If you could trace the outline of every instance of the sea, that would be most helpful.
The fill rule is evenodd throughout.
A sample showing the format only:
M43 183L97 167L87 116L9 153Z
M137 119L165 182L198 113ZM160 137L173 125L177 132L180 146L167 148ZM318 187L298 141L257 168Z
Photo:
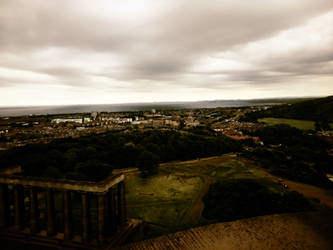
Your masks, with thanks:
M0 116L4 117L9 116L43 115L50 114L69 114L80 113L101 112L115 112L138 111L146 111L154 109L159 110L191 109L202 108L231 107L239 107L263 105L273 105L287 102L287 99L258 99L256 100L222 100L208 101L186 102L171 102L141 103L119 104L114 104L72 105L39 106L9 107L0 107Z

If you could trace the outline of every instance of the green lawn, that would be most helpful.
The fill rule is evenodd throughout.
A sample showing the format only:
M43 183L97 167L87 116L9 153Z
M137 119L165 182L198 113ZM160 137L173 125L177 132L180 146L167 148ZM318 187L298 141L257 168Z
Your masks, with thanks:
M302 120L291 119L279 118L261 118L257 121L265 123L270 126L280 124L286 124L299 129L304 130L314 130L315 128L315 123L314 121Z
M150 237L172 232L182 230L188 227L198 226L205 221L200 215L200 211L195 221L197 222L189 224L189 215L203 189L208 186L207 181L213 182L233 178L252 178L261 180L276 188L271 175L256 166L247 159L233 155L226 155L222 156L206 158L192 161L167 163L160 166L157 174L153 176L143 179L137 174L132 174L126 177L126 196L128 217L143 219L147 223L146 232Z
M153 232L147 232L153 236L178 230L178 229L183 227L182 220L188 214L204 183L203 179L199 176L191 176L181 175L178 173L170 173L162 171L159 174L143 179L139 175L131 176L126 179L126 196L128 216L134 218L139 218L148 223L148 229L153 225Z

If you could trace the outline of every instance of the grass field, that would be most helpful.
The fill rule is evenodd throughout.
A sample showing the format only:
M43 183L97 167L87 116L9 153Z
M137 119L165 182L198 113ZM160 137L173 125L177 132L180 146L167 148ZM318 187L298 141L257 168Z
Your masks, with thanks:
M161 164L159 168L158 174L144 179L141 178L138 173L129 175L126 179L126 194L128 217L143 219L147 224L147 229L148 237L156 236L162 234L178 231L187 228L201 225L205 223L205 219L200 217L203 207L202 198L211 183L232 178L250 178L259 179L274 189L278 189L281 187L273 182L273 177L269 174L256 166L247 159L234 155L229 154L222 156L214 157L182 162L176 162Z
M270 126L280 124L286 124L299 129L304 130L314 130L315 128L315 123L314 121L300 120L293 119L277 118L261 118L257 121L265 123Z
M186 176L175 173L171 174L166 172L162 172L156 175L143 179L138 175L135 175L127 178L126 183L127 191L126 196L128 216L134 218L139 218L147 222L153 226L152 236L164 233L175 231L183 226L182 223L183 218L189 213L193 203L204 184L203 179L199 176Z

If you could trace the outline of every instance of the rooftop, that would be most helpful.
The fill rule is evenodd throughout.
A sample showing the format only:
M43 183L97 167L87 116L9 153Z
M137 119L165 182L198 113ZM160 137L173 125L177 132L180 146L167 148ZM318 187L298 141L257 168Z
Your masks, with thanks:
M297 213L268 215L239 220L235 221L208 225L203 227L193 228L186 231L176 233L127 245L119 249L143 250L158 249L250 249L312 249L316 250L321 249L332 249L333 245L333 211L329 209L323 209L322 211Z

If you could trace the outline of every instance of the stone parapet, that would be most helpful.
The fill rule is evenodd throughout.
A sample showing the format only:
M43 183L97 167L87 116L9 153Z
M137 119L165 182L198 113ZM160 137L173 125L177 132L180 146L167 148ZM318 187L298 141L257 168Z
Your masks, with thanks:
M116 242L119 243L120 239L124 240L124 235L130 234L139 223L134 223L127 219L126 212L124 174L119 174L111 176L99 182L64 180L17 175L11 175L0 173L0 240L11 241L21 240L32 245L59 246L75 246L79 248L87 249L102 248ZM76 229L74 225L76 220Z

